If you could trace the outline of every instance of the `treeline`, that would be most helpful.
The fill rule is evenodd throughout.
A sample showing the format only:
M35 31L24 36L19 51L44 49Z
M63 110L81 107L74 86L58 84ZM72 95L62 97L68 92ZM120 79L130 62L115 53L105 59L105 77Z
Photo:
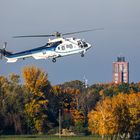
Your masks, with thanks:
M130 137L131 136L134 140L134 136L136 132L140 132L140 93L136 94L137 93L125 94L121 93L111 98L106 97L105 99L97 103L97 104L94 110L93 110L88 114L89 120L89 130L100 135L102 135L103 139L106 135L107 138L109 136L112 140L120 137L123 139Z
M62 128L70 129L76 133L83 133L87 134L91 133L95 133L104 136L111 136L111 138L116 138L120 135L128 134L128 133L132 134L137 131L139 131L140 118L140 83L135 83L127 84L123 83L118 85L112 83L96 84L92 85L85 88L84 83L81 81L76 80L76 81L67 82L61 85L52 86L48 79L48 74L40 69L35 67L25 67L22 74L23 76L24 82L22 85L20 81L20 77L16 74L12 74L8 77L0 76L0 134L53 134L58 132L59 118L59 110L61 110L61 120Z

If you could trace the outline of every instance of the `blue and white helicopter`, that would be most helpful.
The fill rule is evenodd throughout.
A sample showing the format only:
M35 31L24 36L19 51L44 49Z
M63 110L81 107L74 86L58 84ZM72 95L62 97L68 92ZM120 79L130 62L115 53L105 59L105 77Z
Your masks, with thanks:
M54 34L48 35L34 35L20 36L16 36L13 38L31 37L57 37L54 39L49 39L46 45L32 49L19 52L15 53L12 53L8 51L6 51L6 47L7 43L5 42L3 47L4 48L0 49L0 57L2 60L3 56L7 59L8 64L9 63L13 63L17 61L18 59L22 59L24 60L26 58L32 57L36 59L48 59L46 58L52 59L52 62L56 62L56 60L57 58L79 53L82 56L80 57L84 57L84 55L91 47L91 45L83 40L82 39L78 39L71 37L73 38L64 38L63 36L80 33L85 32L87 32L95 30L103 30L100 28L95 28L97 29L90 30L86 30L75 32L67 33L61 34L63 33L55 32Z

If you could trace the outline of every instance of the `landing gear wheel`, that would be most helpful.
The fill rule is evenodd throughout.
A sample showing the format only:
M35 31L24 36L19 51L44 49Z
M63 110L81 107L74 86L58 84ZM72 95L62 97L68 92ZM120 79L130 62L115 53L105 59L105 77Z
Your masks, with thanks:
M82 52L81 57L84 57L84 54Z
M53 62L55 63L56 62L56 58L53 58L52 61Z

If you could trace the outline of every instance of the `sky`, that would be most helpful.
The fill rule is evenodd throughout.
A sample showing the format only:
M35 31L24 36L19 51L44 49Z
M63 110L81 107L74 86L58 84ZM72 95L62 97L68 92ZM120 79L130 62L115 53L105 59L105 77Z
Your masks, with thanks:
M82 81L85 76L88 80L88 83L91 84L108 82L112 82L112 62L116 61L118 56L125 56L126 61L128 61L130 67L129 72L130 82L139 82L140 80L140 33L140 0L58 0L11 0L0 0L0 46L2 47L3 42L8 42L7 49L16 52L17 52L41 46L47 43L48 38L24 38L16 39L11 37L18 35L43 34L50 34L56 31L63 33L72 32L91 29L98 28L104 28L104 30L84 33L73 35L68 37L74 37L83 39L89 43L93 46L86 54L84 58L79 55L74 55L58 59L56 63L54 63L50 60L36 60L32 58L24 60L20 60L15 63L6 63L6 60L0 61L0 75L7 76L12 73L19 74L22 78L22 71L25 66L35 66L40 68L44 71L48 73L49 81L54 85L59 84L73 80L80 80Z

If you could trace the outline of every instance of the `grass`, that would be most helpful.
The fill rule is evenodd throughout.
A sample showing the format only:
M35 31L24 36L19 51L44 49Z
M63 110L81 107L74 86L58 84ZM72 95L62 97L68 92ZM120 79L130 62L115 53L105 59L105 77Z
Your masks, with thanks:
M42 135L44 136L29 135L16 136L12 135L13 136L0 136L0 140L99 140L100 138L99 137L87 136L80 136L66 137L61 137L61 138L54 136L48 136Z

